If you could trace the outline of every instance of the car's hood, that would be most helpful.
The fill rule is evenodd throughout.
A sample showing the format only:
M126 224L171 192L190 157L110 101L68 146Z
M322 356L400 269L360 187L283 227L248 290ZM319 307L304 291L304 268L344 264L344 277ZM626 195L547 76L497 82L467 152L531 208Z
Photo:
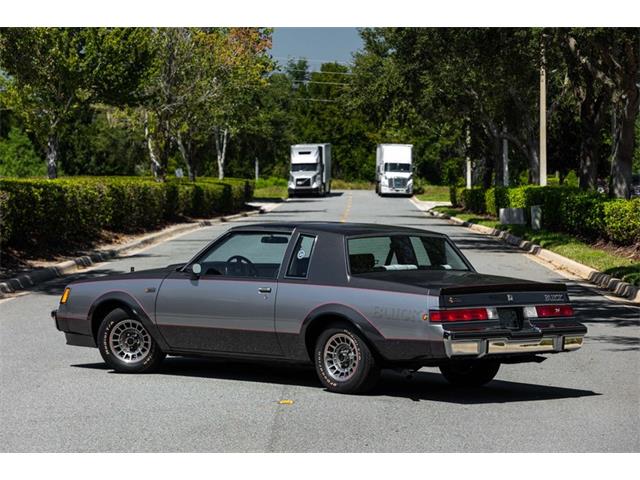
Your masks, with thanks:
M165 267L135 271L131 272L111 274L99 277L87 279L81 279L71 283L74 284L103 281L126 280L151 279L162 279L172 272L185 265L184 262L180 264L172 264Z

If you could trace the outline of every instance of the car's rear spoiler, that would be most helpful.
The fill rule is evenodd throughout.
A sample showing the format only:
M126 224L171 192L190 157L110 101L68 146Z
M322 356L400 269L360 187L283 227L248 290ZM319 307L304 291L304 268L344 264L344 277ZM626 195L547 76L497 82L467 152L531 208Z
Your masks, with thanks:
M446 287L440 288L439 295L457 295L466 294L489 293L527 292L566 292L566 285L562 283L550 283L525 282L521 283L514 283L479 285L470 285Z
M445 287L432 290L433 294L439 295L439 302L440 308L457 308L475 306L498 306L564 304L570 301L564 284L525 282L515 283L485 284Z

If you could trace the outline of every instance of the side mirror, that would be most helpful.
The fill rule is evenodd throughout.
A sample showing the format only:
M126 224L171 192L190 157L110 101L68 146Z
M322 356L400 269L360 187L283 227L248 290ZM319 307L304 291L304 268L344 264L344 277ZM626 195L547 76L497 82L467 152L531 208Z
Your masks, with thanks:
M196 263L191 266L192 277L197 278L200 276L202 269L200 264Z

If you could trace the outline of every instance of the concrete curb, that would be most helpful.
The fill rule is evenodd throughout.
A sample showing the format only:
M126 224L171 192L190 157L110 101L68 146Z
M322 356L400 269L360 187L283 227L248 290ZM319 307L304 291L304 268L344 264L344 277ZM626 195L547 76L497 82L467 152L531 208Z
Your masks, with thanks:
M508 232L465 221L461 219L430 210L424 212L436 217L448 220L452 223L466 227L483 234L496 237L511 245L519 248L546 261L555 267L569 272L591 283L607 290L615 295L640 304L640 288L563 256L543 248L529 241L523 239Z
M52 266L33 270L0 282L0 299L10 294L32 287L44 282L73 273L91 266L120 256L128 251L137 249L157 243L175 235L182 234L219 223L228 222L237 219L263 213L262 208L258 210L247 211L232 215L219 217L208 220L203 220L191 223L174 225L157 232L149 234L126 244L111 249L97 250L87 255L62 262Z

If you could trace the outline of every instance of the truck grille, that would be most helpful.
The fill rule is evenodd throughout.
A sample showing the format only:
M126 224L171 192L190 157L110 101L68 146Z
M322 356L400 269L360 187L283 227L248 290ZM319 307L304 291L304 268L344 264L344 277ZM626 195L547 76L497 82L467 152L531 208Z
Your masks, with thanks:
M307 179L296 179L296 186L306 187L310 187L311 185L311 179L309 178L305 178Z
M392 188L406 188L407 186L408 179L404 178L390 178L389 181L389 187Z

